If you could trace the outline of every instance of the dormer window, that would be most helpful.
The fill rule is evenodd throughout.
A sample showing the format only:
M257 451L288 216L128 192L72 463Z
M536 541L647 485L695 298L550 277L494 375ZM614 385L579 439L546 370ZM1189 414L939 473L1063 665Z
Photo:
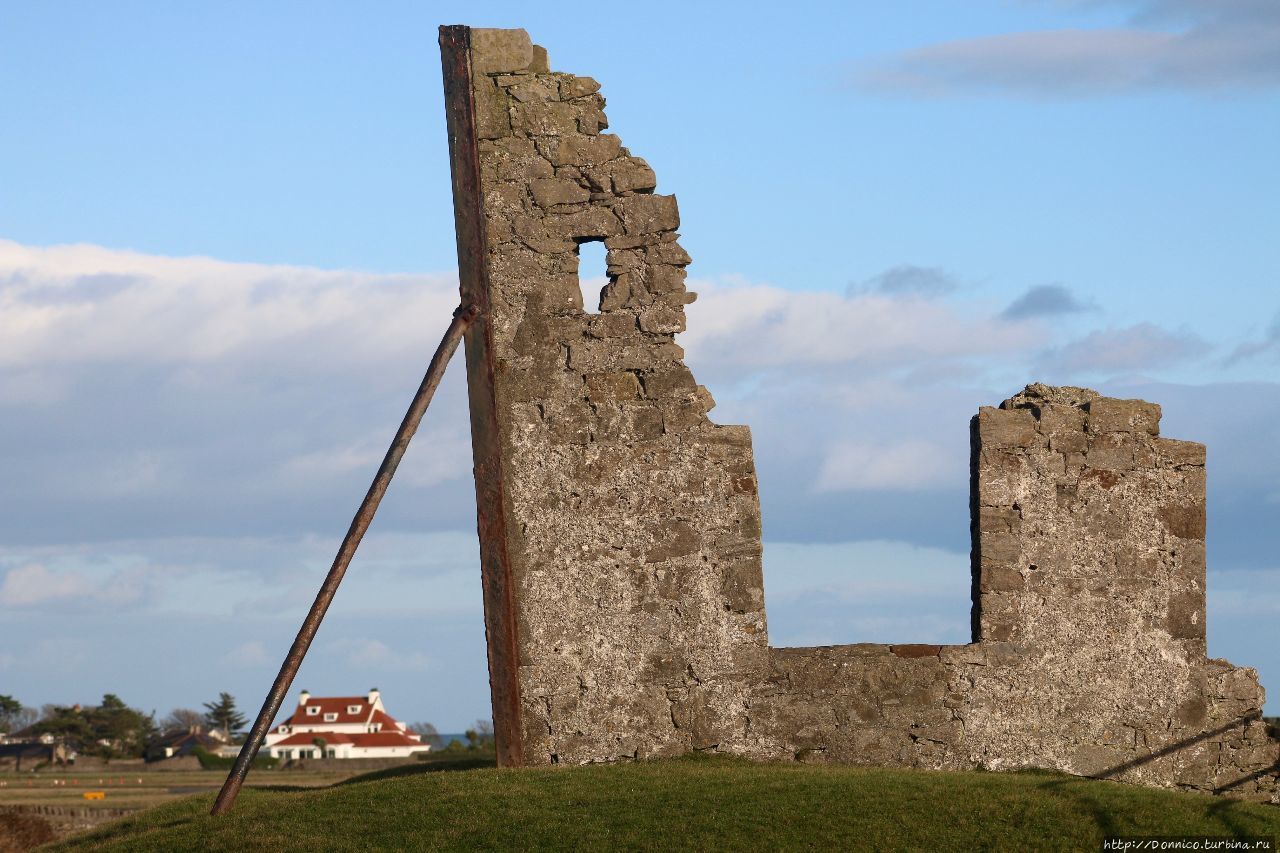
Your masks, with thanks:
M359 714L361 712L362 706L357 704L358 705L348 705L346 710L348 714L353 715Z
M278 732L282 734L287 734L289 731L289 727L286 725L280 725L278 728Z
M324 722L333 722L337 720L338 716L336 712L324 713Z
M314 716L319 715L321 709L317 706L310 706L306 708L308 716Z

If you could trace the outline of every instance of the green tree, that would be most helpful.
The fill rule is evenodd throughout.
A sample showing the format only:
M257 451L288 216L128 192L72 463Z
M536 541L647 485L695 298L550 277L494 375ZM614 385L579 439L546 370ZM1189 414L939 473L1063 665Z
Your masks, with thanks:
M52 735L77 752L109 759L117 757L139 757L144 754L146 744L155 733L154 716L129 707L116 694L105 694L100 705L84 707L79 705L46 707L44 717L32 727L35 733Z
M322 758L326 757L326 753L327 741L322 737L317 736L312 740L313 745L317 747L318 751L318 757Z
M11 734L25 729L34 723L40 717L35 709L24 706L12 696L0 695L0 732Z
M217 700L203 705L206 710L205 719L211 728L222 730L229 741L233 733L243 728L247 722L247 718L238 712L234 699L229 693L221 692Z
M8 695L0 695L0 730L7 733L15 730L19 727L17 723L19 717L25 708L19 701Z

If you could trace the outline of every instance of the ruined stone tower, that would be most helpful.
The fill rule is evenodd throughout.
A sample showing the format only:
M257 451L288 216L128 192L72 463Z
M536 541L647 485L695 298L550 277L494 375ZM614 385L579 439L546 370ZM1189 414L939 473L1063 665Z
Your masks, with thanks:
M594 79L550 71L546 53L522 31L444 27L441 32L463 295L484 312L468 333L466 347L495 726L502 764L580 763L713 750L758 758L937 768L1049 766L1075 773L1276 798L1275 769L1280 749L1259 720L1263 696L1253 671L1205 658L1204 447L1158 436L1158 406L1101 397L1088 389L1033 387L974 418L972 429L973 643L961 646L859 644L816 648L769 647L762 579L760 511L749 429L711 422L712 398L685 366L674 334L685 329L685 265L675 197L658 193L654 171L605 130L604 100ZM607 246L608 282L597 303L582 304L578 248L590 240Z

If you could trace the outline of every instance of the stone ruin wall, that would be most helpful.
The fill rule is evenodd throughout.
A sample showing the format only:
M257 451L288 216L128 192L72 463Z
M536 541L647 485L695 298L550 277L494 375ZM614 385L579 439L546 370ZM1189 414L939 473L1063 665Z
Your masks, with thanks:
M461 35L471 100L450 127L457 187L460 148L474 132L483 254L476 276L487 311L469 334L467 353L473 412L490 405L497 430L487 451L476 438L478 492L496 498L501 513L481 520L482 559L507 559L506 610L487 584L486 606L497 729L513 742L507 763L574 764L710 750L772 760L805 760L938 769L1048 767L1075 773L1278 800L1275 773L1280 747L1259 720L1264 695L1253 670L1205 658L1204 446L1158 437L1159 406L1105 398L1085 389L1032 386L996 408L982 408L972 423L973 643L959 646L858 644L815 648L771 648L768 643L762 575L760 510L749 429L711 422L712 397L692 376L673 337L685 328L687 254L679 244L677 199L656 192L655 172L606 131L604 100L594 79L549 71L546 54L521 31L448 28ZM582 305L577 249L593 239L607 246L608 281L598 304ZM510 660L494 657L497 638L511 644Z

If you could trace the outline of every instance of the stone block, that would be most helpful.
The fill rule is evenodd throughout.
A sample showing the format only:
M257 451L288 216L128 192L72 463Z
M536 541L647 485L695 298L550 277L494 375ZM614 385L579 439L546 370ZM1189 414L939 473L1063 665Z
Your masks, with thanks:
M1188 441L1182 441L1164 438L1158 438L1154 443L1156 451L1165 464L1176 467L1183 466L1204 466L1206 462L1206 448L1204 444Z
M672 520L664 522L653 532L653 542L645 553L645 563L660 562L693 554L701 548L701 536L688 522Z
M664 400L658 404L662 412L664 433L669 434L679 433L701 425L706 421L705 412L700 402L688 400Z
M993 563L1014 564L1021 562L1022 548L1022 540L1020 536L1012 532L983 532L980 541L982 559Z
M533 45L527 32L522 29L494 29L472 28L470 32L472 73L476 76L528 70L534 61Z
M618 402L639 399L641 389L635 374L631 372L610 372L585 376L586 398L592 402Z
M592 317L587 328L587 334L593 338L606 339L633 336L639 329L636 315L626 312L615 312Z
M996 563L988 563L984 561L981 571L981 591L986 592L1014 592L1024 589L1025 581L1024 577L1017 568L1008 565Z
M646 396L653 399L693 395L698 386L691 372L683 365L676 365L668 369L651 373L642 374L641 378Z
M1139 432L1158 436L1161 410L1159 405L1137 400L1125 400L1109 398L1100 398L1088 403L1088 429L1095 433L1120 432Z
M591 440L591 411L583 406L548 407L544 420L550 440L556 444L585 445Z
M1012 506L1019 498L1022 493L1027 470L1027 463L1024 455L1006 450L991 450L984 447L979 454L978 477L979 501L981 506Z
M1198 590L1190 590L1170 596L1167 614L1167 629L1169 634L1176 639L1205 639L1205 602L1203 593Z
M1193 728L1202 726L1208 715L1208 706L1205 699L1201 696L1192 696L1179 704L1175 713L1175 721L1184 728Z
M621 143L619 137L611 134L585 135L575 133L563 136L548 147L548 159L556 166L570 165L587 166L607 163L615 159L620 155Z
M1070 433L1081 433L1085 432L1086 412L1078 406L1059 403L1043 403L1037 407L1039 412L1039 428L1042 433L1051 436Z
M680 266L686 266L693 261L685 250L675 241L659 243L648 247L646 251L647 259L653 263Z
M559 75L559 87L560 97L564 100L570 100L597 93L600 89L600 84L595 80L589 77L582 77L570 75Z
M990 407L981 407L978 416L978 429L983 448L1027 448L1035 444L1038 438L1035 418L1031 411L1024 409L1001 410Z
M581 134L593 136L598 135L600 131L609 127L608 120L604 111L604 99L598 95L594 95L572 102L578 129Z
M652 192L656 187L656 176L652 168L641 158L631 157L619 162L612 171L611 176L612 188L615 193L621 194L633 192Z
M522 215L517 215L511 219L512 231L518 240L532 250L541 254L550 254L576 251L577 243L574 237L549 231L543 219Z
M528 68L529 71L536 74L546 74L550 72L549 56L546 48L536 44L532 44L532 59Z
M515 78L508 78L514 81L511 85L505 86L507 92L514 101L521 103L547 102L557 100L557 87L553 81L543 76L523 75ZM504 78L498 78L497 82L501 87Z
M1086 465L1104 471L1121 472L1132 470L1135 464L1134 453L1135 444L1131 434L1111 432L1094 437L1086 454Z
M505 157L497 160L497 176L499 180L515 182L528 182L532 179L553 177L554 170L550 163L535 153L527 158Z
M637 195L625 198L618 202L616 208L623 223L626 235L644 235L677 230L680 222L676 197L669 195Z
M533 179L530 183L530 190L536 203L544 209L559 205L586 202L589 198L589 192L575 181L558 178Z
M662 413L657 407L650 405L623 405L623 421L622 436L625 440L640 441L646 441L656 439L662 435L663 431Z
M616 216L609 208L592 205L586 208L570 213L559 213L548 215L545 220L547 229L555 234L571 239L576 243L596 239L602 239L621 231L621 224Z
M479 139L496 139L509 136L511 132L507 95L493 84L492 80L484 79L477 82L475 89L476 134Z
M1003 506L997 507L981 506L978 508L979 514L979 530L984 533L1007 533L1014 532L1021 526L1021 512L1010 507Z
M721 593L726 607L735 612L763 611L764 607L764 597L762 571L758 560L750 559L741 559L729 563L721 567L722 576Z
M575 109L570 105L559 102L536 102L513 103L510 108L511 131L532 136L569 136L578 134L578 128Z
M639 314L639 321L640 327L643 331L656 334L665 333L677 333L685 331L686 325L686 319L683 310L664 304L656 304L645 308Z
M1156 515L1171 535L1184 539L1203 540L1206 532L1206 513L1204 504L1195 503L1191 504L1169 504L1158 509Z
M647 268L646 272L647 286L651 292L658 295L667 294L683 294L685 290L685 283L686 273L682 267L667 265L655 265Z
M1082 454L1087 450L1089 443L1087 434L1082 431L1072 430L1052 432L1049 436L1049 446L1051 450L1063 454L1068 460L1071 454Z

